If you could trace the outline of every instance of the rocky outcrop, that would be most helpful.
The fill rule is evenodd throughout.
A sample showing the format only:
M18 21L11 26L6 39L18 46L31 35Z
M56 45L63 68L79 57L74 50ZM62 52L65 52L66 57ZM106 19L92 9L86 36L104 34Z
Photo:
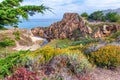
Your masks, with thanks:
M38 36L45 37L44 33L45 31L45 29L41 27L37 27L31 30L34 36Z
M52 24L47 28L39 28L41 27L34 28L31 30L34 35L37 36L38 36L48 39L49 41L53 39L57 39L59 38L61 39L68 38L72 40L75 40L81 37L87 37L87 34L91 34L92 33L92 29L89 27L85 25L85 21L83 20L81 16L78 15L80 14L74 13L65 13L62 20L58 22Z
M97 25L97 26L98 27L93 27L92 29L87 25L85 20L80 16L78 15L80 14L74 13L65 13L62 20L52 24L48 27L47 28L41 27L34 28L31 30L32 32L35 36L39 36L45 38L49 41L55 39L63 39L67 38L73 40L78 40L80 38L85 38L89 36L95 38L103 38L109 36L114 33L118 31L120 31L120 25L110 23L104 24L100 23L100 25ZM96 26L96 25L98 23L94 23L93 26Z
M116 31L120 31L120 25L112 24L110 25L108 25L98 26L97 29L95 29L93 36L95 38L103 38L109 36L113 33L118 32Z

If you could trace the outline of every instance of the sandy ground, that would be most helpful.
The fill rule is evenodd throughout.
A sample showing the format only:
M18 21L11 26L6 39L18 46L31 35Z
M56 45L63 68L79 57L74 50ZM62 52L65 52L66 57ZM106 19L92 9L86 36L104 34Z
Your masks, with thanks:
M12 49L15 50L19 51L22 50L27 50L34 51L38 49L39 47L40 49L40 45L36 44L35 44L31 46L18 46Z
M39 41L43 41L43 43L47 41L46 39L39 37L34 36L31 31L32 30L28 30L27 32L22 35L26 36L30 35L29 36L34 44L30 46L23 46L19 45L19 44L16 40L16 47L12 49L15 50L19 51L22 50L27 50L34 51L40 48L42 46L38 43L36 42Z
M92 79L95 80L120 80L120 69L112 71L113 70L109 70L101 68L96 68L92 74L94 78Z
M27 50L34 51L40 48L41 47L40 44L36 43L36 41L45 41L47 40L40 37L30 36L32 40L34 43L32 46L22 46L18 44L20 43L16 42L16 46L17 45L14 49L13 47L13 50L21 51L19 50Z

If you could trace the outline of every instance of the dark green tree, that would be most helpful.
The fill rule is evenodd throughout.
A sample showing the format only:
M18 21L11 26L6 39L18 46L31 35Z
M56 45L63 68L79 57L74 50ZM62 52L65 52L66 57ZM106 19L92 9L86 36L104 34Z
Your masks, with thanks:
M20 2L21 3L25 0L5 0L1 2L0 5L0 28L2 28L6 25L8 25L13 26L13 27L18 25L18 22L20 22L19 18L22 17L24 19L28 20L28 19L29 14L31 16L35 14L36 13L42 13L43 15L44 11L49 10L51 10L49 8L43 5L37 6L34 5L20 6Z
M97 11L93 12L91 15L90 13L89 19L102 21L102 20L104 16L103 12L101 11Z
M114 12L110 12L106 14L106 19L111 22L116 22L120 20L120 15Z
M81 16L86 18L87 19L89 15L85 12L81 14Z

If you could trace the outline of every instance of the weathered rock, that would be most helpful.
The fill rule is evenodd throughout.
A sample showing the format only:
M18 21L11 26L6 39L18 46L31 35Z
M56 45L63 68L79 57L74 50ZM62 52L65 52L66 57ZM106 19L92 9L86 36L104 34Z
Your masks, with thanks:
M109 36L113 33L118 32L116 31L120 31L120 25L110 24L112 25L108 25L98 26L98 28L99 29L95 30L93 37L94 35L94 38L103 38L107 36Z
M72 40L76 40L80 38L85 38L89 36L93 37L94 38L103 38L107 36L109 36L114 33L118 31L120 31L120 25L114 24L102 24L102 27L101 25L93 28L93 31L87 24L86 26L86 21L80 16L78 15L80 14L74 13L65 13L62 20L52 24L50 26L46 28L42 28L40 27L34 28L31 30L32 32L35 36L39 36L45 38L50 41L50 40L55 39L63 39L67 38Z
M36 36L41 35L39 36L44 37L44 28L39 27L35 27L37 28L32 29L32 34L33 32L35 37Z
M83 20L81 16L78 15L80 14L74 13L65 13L63 18L62 21L57 22L50 25L47 29L43 28L38 28L40 27L32 29L32 32L34 35L46 38L49 40L56 39L61 38L59 39L63 39L67 38L76 40L77 39L81 37L84 37L88 35L86 34L90 34L92 33L92 29L89 27L85 25L85 21Z

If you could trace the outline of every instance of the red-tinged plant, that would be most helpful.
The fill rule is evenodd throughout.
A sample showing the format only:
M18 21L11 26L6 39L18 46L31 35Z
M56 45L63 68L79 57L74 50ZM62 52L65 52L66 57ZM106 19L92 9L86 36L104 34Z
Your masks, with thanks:
M33 72L26 70L26 68L22 67L23 68L19 68L13 75L6 78L5 80L40 80L37 78L37 74Z

